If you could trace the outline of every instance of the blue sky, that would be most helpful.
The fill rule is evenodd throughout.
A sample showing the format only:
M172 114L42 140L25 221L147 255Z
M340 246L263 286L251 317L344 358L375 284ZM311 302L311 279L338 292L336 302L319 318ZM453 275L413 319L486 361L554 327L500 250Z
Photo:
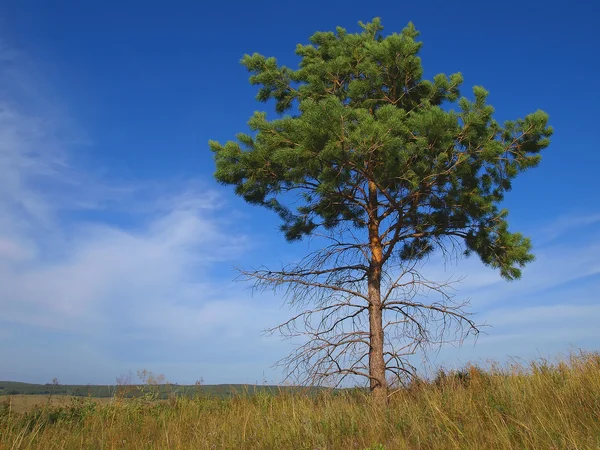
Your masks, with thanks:
M596 85L599 6L592 2L437 2L305 2L287 6L280 2L220 2L207 5L196 2L98 2L22 0L0 3L0 311L0 378L43 383L57 377L62 383L113 383L118 375L145 368L180 383L279 382L281 373L270 365L288 352L289 344L260 333L291 314L273 294L252 294L247 285L235 281L234 266L273 265L298 259L306 245L284 243L273 214L248 205L211 179L214 168L207 140L224 141L243 131L252 112L267 107L254 101L255 91L239 61L244 53L259 52L292 66L297 62L293 49L317 30L330 30L339 25L356 32L358 23L380 15L386 32L399 31L411 20L421 32L425 76L461 71L465 78L463 95L476 83L488 89L499 120L520 117L539 108L548 112L555 134L540 167L522 175L507 198L512 228L532 236L537 258L519 282L507 283L473 258L445 268L434 260L428 271L437 277L465 276L457 295L470 299L478 320L492 325L477 343L439 351L432 363L455 367L471 360L548 357L576 348L598 349L600 341L600 209L598 179L600 157L596 107L600 100Z

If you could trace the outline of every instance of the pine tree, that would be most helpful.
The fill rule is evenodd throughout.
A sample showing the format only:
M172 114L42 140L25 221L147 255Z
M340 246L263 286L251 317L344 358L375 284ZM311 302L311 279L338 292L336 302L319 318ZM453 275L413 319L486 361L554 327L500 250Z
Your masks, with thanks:
M269 120L265 112L256 112L248 122L252 134L238 134L236 141L209 143L216 159L216 180L235 187L235 192L250 203L270 208L282 218L281 230L290 242L317 235L327 238L328 243L297 265L277 271L262 270L245 273L264 286L287 286L291 301L307 308L280 327L294 336L299 321L310 339L287 359L290 372L303 371L308 382L362 375L368 381L374 398L383 403L388 394L389 374L399 379L414 371L405 357L432 342L442 342L449 322L468 332L477 332L477 326L445 290L447 284L431 282L420 276L417 263L436 250L446 252L457 246L467 255L474 254L508 280L520 278L522 266L533 260L529 238L509 231L506 210L499 207L515 176L540 163L540 151L548 146L551 133L546 113L539 111L501 125L493 119L494 108L487 103L488 91L474 86L472 100L459 96L462 74L439 75L425 81L419 53L422 45L412 22L400 32L383 37L380 20L376 18L354 34L338 27L335 32L316 32L308 45L297 45L296 53L301 59L298 69L289 68L259 54L245 55L241 61L251 74L249 82L260 87L257 98L261 102L273 100L279 117ZM419 299L424 290L438 291L446 301L428 303Z

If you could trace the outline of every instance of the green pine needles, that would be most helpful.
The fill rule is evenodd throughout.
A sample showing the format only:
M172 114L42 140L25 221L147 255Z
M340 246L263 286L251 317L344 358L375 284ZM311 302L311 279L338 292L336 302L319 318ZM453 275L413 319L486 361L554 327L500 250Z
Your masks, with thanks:
M318 233L328 235L333 241L319 257L317 266L288 268L280 272L261 272L271 284L309 282L317 289L347 288L345 302L358 293L363 297L368 328L365 354L370 355L363 371L373 390L388 391L386 346L390 345L385 323L386 302L407 300L405 290L401 297L387 296L381 289L394 287L396 276L433 251L458 245L465 254L477 254L483 263L497 270L508 280L520 278L522 266L533 260L530 240L509 230L506 210L499 207L515 176L540 163L540 151L547 147L552 133L547 114L539 111L501 125L493 119L494 108L487 103L488 92L480 86L473 87L473 98L460 97L461 73L436 75L432 80L424 80L419 52L422 44L412 23L400 32L383 37L379 18L360 26L363 32L352 34L339 27L335 32L316 32L308 45L297 45L296 54L302 59L297 69L289 68L259 54L245 55L241 62L251 74L250 83L259 86L258 101L274 100L279 117L270 120L264 112L256 112L248 122L252 134L237 134L237 141L209 143L215 156L217 181L235 186L235 191L248 202L270 208L282 217L282 231L290 242ZM318 372L325 375L346 373L342 367ZM336 247L336 259L326 253ZM352 252L352 257L338 258L346 251ZM411 314L404 309L398 308L396 314ZM356 365L349 373L361 372Z

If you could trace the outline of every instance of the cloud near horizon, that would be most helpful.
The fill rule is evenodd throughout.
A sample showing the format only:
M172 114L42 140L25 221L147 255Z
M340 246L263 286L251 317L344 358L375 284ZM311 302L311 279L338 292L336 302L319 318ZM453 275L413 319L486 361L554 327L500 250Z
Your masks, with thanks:
M57 108L48 102L19 66L18 57L5 49L0 51L2 63L0 101L0 338L4 344L0 349L0 378L44 383L56 376L63 383L112 383L119 374L142 368L165 374L171 382L192 383L201 376L208 383L280 381L280 372L268 368L290 348L275 337L263 337L260 331L281 321L290 314L272 294L253 297L242 283L234 283L232 265L249 257L267 249L253 242L252 232L208 180L107 180L88 167L74 165L72 152L93 147L89 139ZM440 263L428 270L436 277L468 274L457 295L471 298L477 317L494 326L476 345L443 351L438 358L445 363L477 357L534 356L537 348L545 354L568 349L569 343L590 348L598 344L600 309L594 304L600 284L600 235L597 228L600 216L596 211L588 216L550 220L538 239L537 261L525 270L522 282L507 283L473 258L444 269ZM569 234L585 227L588 240L568 241Z
M236 224L221 195L202 180L104 180L91 170L72 165L69 155L81 141L72 139L62 127L68 121L54 110L49 114L43 103L22 100L32 89L18 89L18 62L5 54L4 59L11 62L0 73L0 79L5 87L12 83L11 95L4 91L0 97L0 307L3 313L0 322L0 335L6 344L0 351L0 359L10 364L0 367L0 378L42 381L55 371L59 377L78 381L81 372L97 374L89 381L113 382L118 370L131 369L130 361L153 364L153 357L173 359L172 347L184 348L188 363L192 363L211 347L242 337L249 327L261 338L254 326L264 322L264 309L259 312L250 305L251 295L241 287L229 283L234 276L230 266L252 246L248 237ZM36 368L35 361L40 359L52 361ZM157 355L153 355L146 344L151 344Z

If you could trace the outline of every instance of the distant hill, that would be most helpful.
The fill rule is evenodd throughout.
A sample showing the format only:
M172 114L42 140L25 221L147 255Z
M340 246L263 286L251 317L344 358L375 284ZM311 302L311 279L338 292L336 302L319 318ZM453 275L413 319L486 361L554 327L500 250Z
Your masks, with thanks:
M137 397L148 391L151 386L141 385L85 385L37 384L9 381L0 381L0 396L5 395L65 395L101 398L113 397L117 393L126 397ZM203 395L225 397L237 394L256 394L262 392L299 391L315 393L323 388L312 387L308 388L291 386L257 385L239 384L204 385L191 385L163 384L152 387L158 389L158 398L165 398L173 394L191 397L197 395Z

